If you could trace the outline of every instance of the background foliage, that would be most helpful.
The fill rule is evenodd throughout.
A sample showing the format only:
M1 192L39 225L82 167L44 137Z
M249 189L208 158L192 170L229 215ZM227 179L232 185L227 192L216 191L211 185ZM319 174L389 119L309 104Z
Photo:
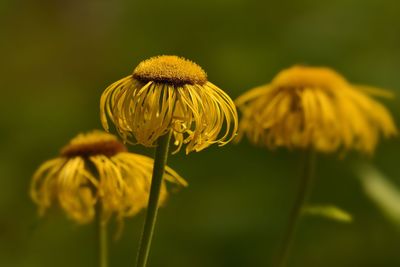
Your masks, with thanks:
M40 163L57 155L59 148L78 132L100 127L98 116L100 94L108 84L130 73L140 60L159 54L177 54L198 62L209 74L209 79L235 98L249 88L268 82L281 69L296 63L332 66L352 81L393 89L397 94L400 89L400 29L399 2L388 0L288 1L220 0L187 1L179 0L159 1L51 0L23 1L1 0L0 5L0 58L1 87L0 108L0 267L92 266L94 260L93 227L89 225L81 227L66 219L63 214L55 210L42 220L37 217L36 208L27 195L31 175ZM171 158L169 165L179 171L191 184L188 188L172 196L167 206L161 210L149 266L202 267L268 266L284 228L297 183L298 153L284 150L270 151L252 146L245 141L237 145L231 145L221 148L215 147L185 156L183 152ZM395 185L400 186L399 138L382 142L373 158L365 158L351 154L344 157L337 155L319 157L318 174L311 201L318 203L334 203L351 212L355 218L353 224L341 224L320 218L308 217L302 222L290 266L400 266L400 232L366 196L353 170L354 162L371 161L383 171ZM112 266L133 266L143 218L142 214L126 221L124 236L111 248ZM385 102L399 122L400 98ZM151 154L152 150L131 146L132 151Z

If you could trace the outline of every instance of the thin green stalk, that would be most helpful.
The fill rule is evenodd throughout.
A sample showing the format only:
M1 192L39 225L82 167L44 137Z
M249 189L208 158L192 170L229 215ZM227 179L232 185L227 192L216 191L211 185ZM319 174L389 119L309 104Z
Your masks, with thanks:
M286 266L290 253L290 251L300 219L310 191L313 178L315 161L315 152L313 149L305 150L303 157L303 161L299 187L296 199L291 211L289 219L289 223L285 232L282 245L278 255L278 260L276 266L281 267Z
M154 231L158 209L158 204L160 195L160 191L166 163L167 161L170 140L171 138L171 131L165 135L158 138L158 145L156 149L154 163L153 173L148 204L144 226L139 247L136 265L138 267L145 267L147 263L148 258L151 245L152 238Z
M103 215L103 210L102 203L99 201L96 206L96 221L97 253L97 266L100 267L107 267L108 265L108 255L107 236L107 226L106 222L102 219Z

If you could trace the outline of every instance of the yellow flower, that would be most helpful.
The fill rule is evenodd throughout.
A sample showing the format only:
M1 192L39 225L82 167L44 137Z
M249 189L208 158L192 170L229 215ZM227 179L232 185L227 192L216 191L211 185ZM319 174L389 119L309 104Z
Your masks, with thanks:
M42 164L35 173L31 185L30 193L34 202L39 206L39 210L42 215L53 203L58 203L68 216L79 223L87 223L93 220L96 210L96 203L102 203L102 220L107 221L112 214L116 214L117 218L121 219L126 216L133 216L147 205L153 165L153 160L144 156L127 152L126 147L113 135L100 131L93 131L88 133L79 135L73 139L61 151L60 156ZM175 184L186 186L186 182L175 171L167 167L164 179ZM161 204L166 198L167 194L165 182L162 187Z
M193 151L199 151L214 143L223 145L232 140L237 131L238 122L236 108L229 96L216 86L207 80L207 75L201 67L191 61L175 56L157 56L141 62L135 69L132 74L110 85L104 92L101 98L100 108L103 127L109 131L107 116L111 119L123 139L128 142L141 144L145 146L155 146L157 139L172 130L174 143L177 147L175 152L179 151L183 144L186 144L186 153ZM220 133L224 128L224 133Z
M245 134L253 143L265 145L271 148L282 146L290 148L311 148L323 152L332 152L336 150L348 150L352 149L371 154L374 150L381 134L387 137L397 134L397 130L390 114L385 107L368 96L368 94L387 95L383 90L369 87L350 84L346 79L332 69L321 67L295 66L282 71L273 79L271 83L251 90L238 98L235 102L243 114L240 124L239 136Z

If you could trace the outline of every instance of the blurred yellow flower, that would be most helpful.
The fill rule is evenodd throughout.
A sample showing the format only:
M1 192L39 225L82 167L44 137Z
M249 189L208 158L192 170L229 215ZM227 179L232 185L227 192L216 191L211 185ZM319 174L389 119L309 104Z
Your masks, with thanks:
M153 159L144 156L127 152L125 146L117 140L116 136L100 131L94 131L76 136L72 141L61 150L60 156L42 164L35 173L31 185L30 194L34 202L39 206L39 210L42 215L53 203L58 203L68 216L79 223L87 223L93 220L96 210L96 203L102 203L102 221L107 221L112 214L116 214L117 218L121 219L126 216L133 216L147 205L153 166ZM167 167L164 179L175 184L186 186L186 182L175 171ZM165 182L163 183L160 204L166 199L167 193Z
M223 145L232 140L237 131L238 123L236 107L228 95L212 83L208 82L206 74L202 68L193 62L176 56L157 56L141 62L135 69L132 74L110 85L104 92L101 98L100 108L103 127L108 130L107 116L111 119L123 139L128 142L139 143L145 146L155 146L157 139L172 130L174 143L177 147L175 152L179 151L183 144L186 144L186 153L193 151L199 151L214 143Z
M321 67L294 66L280 72L269 84L253 89L239 97L235 102L243 114L240 124L239 137L245 134L253 143L267 146L271 148L282 146L290 148L312 148L321 152L332 152L338 150L348 150L353 149L369 154L373 153L381 134L386 137L393 136L398 132L389 112L383 105L370 98L368 94L389 95L383 90L365 86L359 86L351 84L342 76L330 68Z

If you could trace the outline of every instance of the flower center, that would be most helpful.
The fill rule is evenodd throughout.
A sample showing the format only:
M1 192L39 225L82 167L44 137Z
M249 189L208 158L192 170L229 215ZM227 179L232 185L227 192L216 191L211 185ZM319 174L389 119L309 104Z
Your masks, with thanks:
M78 156L83 157L87 157L97 155L103 155L109 157L113 156L121 152L127 151L125 145L120 142L112 135L96 131L87 134L83 134L79 135L75 138L67 145L60 152L61 156L68 157L74 157Z
M282 71L276 76L272 82L273 85L280 88L311 88L332 89L347 86L348 84L344 77L343 77L332 69L324 67L293 66L293 67L286 69Z
M135 69L132 75L138 80L145 82L153 81L161 83L168 83L177 86L181 86L187 84L197 84L202 85L207 82L207 76L204 70L197 64L189 60L175 56L168 56L164 55L150 58L141 62Z

